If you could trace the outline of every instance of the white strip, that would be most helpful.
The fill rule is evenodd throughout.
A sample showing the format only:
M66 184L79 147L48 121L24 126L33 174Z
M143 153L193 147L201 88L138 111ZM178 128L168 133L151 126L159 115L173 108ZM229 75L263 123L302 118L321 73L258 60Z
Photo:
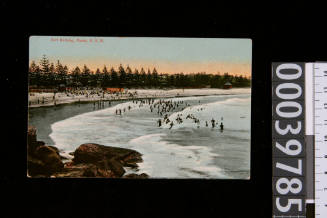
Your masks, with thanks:
M313 116L313 91L313 63L306 63L305 66L305 135L314 135L314 131Z
M327 207L324 205L327 205L327 166L327 158L324 156L327 155L327 138L327 127L326 123L327 117L327 109L325 109L325 105L327 102L327 93L325 87L327 88L327 77L324 72L327 71L327 63L315 63L314 66L314 105L314 122L315 144L315 212L316 218L327 218Z
M306 203L309 204L313 204L314 203L314 199L306 199Z

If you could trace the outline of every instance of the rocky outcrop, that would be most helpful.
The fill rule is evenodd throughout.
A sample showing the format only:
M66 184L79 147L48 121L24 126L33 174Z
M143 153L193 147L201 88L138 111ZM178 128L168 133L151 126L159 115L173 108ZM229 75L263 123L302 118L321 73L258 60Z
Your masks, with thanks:
M112 178L116 176L110 171L107 171L99 169L96 165L92 164L87 164L83 163L77 164L73 164L72 162L68 162L70 163L66 164L63 170L64 171L59 172L54 174L54 177L65 177L69 178L90 177L101 177Z
M36 141L36 129L33 127L29 127L28 130L28 175L32 177L90 177L113 178L130 178L134 179L139 178L148 178L148 174L133 174L125 175L126 172L124 167L136 168L139 166L136 164L142 162L141 154L134 150L107 146L89 143L80 145L74 152L69 154L75 155L74 156L73 160L65 163L61 162L63 158L60 154L59 149L53 146L47 146L44 142Z
M142 162L141 154L135 150L122 148L113 147L96 144L89 143L87 144L83 144L78 147L75 151L74 153L74 157L73 161L76 163L83 162L93 163L98 161L101 160L107 160L114 159L120 162L124 165L127 165L128 163L137 162Z
M36 157L40 160L45 164L45 171L49 173L50 174L61 171L63 169L64 165L61 160L61 159L60 155L56 152L56 150L51 147L47 146L39 146L36 150Z
M65 165L64 173L57 174L56 176L61 177L69 177L73 176L82 177L103 177L118 178L122 177L125 173L124 167L138 167L136 163L142 162L141 154L134 150L107 146L96 144L89 143L80 145L75 151L73 160Z
M36 128L31 126L28 127L27 144L27 150L28 154L32 154L32 156L37 148L38 147L44 145L45 143L41 141L37 141L36 130Z
M49 176L54 173L60 171L64 168L64 164L62 163L61 158L59 154L54 146L46 146L44 142L36 140L36 130L33 126L28 128L27 158L27 162L28 174L33 177L42 176Z
M145 179L150 177L146 174L144 173L137 175L139 174L135 174L134 173L126 175L122 178L137 179Z

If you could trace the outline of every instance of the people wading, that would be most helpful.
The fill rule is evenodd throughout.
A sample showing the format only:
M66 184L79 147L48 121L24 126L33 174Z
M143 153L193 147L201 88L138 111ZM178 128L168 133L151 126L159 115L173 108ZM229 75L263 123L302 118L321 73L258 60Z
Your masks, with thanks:
M221 133L223 131L224 127L223 123L221 121L220 127Z

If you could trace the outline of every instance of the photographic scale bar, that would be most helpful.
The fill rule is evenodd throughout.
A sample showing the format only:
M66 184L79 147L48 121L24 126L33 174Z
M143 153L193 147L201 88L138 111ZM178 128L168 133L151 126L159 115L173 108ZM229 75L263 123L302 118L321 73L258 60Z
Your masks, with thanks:
M314 100L319 100L314 102L314 115L317 117L314 117L314 124L322 124L320 125L314 125L315 141L315 192L315 218L327 218L327 153L327 125L325 125L327 120L327 63L313 63L314 67L314 79L315 83L314 87ZM318 158L323 157L325 158Z
M327 218L327 63L306 63L305 70L305 98L306 100L305 105L306 125L307 149L307 164L306 168L308 173L307 178L307 196L306 205L313 209L313 214L307 211L307 218L315 217L316 218ZM310 176L310 172L314 172L314 175ZM312 162L310 159L313 155ZM313 146L310 146L312 142Z
M315 81L315 74L314 76L315 67L313 63L306 63L305 66L305 127L306 149L306 155L307 159L306 170L307 174L306 181L306 218L315 218L315 208L315 182L314 178L315 178L314 172L315 168L315 137L315 115L314 111L316 102L314 97L315 91L315 87L319 86L318 81Z

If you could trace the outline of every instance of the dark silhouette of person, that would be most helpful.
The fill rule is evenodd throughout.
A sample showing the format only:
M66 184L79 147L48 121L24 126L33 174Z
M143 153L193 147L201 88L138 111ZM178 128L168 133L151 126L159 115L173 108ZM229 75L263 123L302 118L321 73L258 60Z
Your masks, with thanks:
M170 129L172 128L174 124L173 121L171 121L170 126L169 130Z
M216 127L215 126L215 121L212 117L211 124L212 122L212 128Z
M220 126L220 130L223 131L224 127L223 123L221 122Z

